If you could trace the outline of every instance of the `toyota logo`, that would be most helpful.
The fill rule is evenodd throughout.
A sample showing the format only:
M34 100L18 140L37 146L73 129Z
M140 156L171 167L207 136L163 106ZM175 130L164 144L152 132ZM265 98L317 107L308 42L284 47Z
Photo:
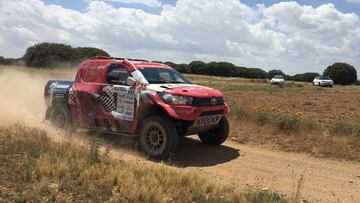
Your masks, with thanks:
M213 97L213 99L212 97L210 101L212 105L216 105L217 103L217 99Z

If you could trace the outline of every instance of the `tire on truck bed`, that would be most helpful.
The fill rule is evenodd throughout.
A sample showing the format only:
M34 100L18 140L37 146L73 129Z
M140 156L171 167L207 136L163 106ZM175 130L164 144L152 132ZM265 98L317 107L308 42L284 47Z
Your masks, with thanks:
M176 150L178 142L178 136L176 128L174 124L170 120L165 117L157 116L150 116L152 117L145 118L142 122L139 133L139 142L142 149L148 157L160 160L171 158L174 154Z
M229 125L228 121L226 117L222 117L217 127L209 130L208 131L204 133L198 134L198 136L203 143L209 145L217 146L222 144L227 139L229 132Z
M53 127L60 130L70 131L72 129L71 114L69 107L66 104L62 103L57 103L59 104L54 104L50 113L50 121Z

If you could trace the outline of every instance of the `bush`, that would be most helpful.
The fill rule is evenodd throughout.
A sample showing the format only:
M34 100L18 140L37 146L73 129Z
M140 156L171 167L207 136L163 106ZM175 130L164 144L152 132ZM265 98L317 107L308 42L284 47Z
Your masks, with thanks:
M79 48L75 48L76 53L78 58L78 60L83 60L91 57L98 56L106 56L110 57L110 55L105 51L101 49L90 47L77 47Z
M271 121L271 117L270 112L263 110L259 110L255 112L254 118L256 122L260 125L263 125L270 122Z
M327 127L330 133L333 134L347 135L360 136L360 126L358 123L352 122L341 121L337 121L332 123L328 126Z
M273 69L274 70L270 70L267 74L267 76L270 80L273 76L277 75L281 75L285 76L285 75L281 70Z
M23 65L23 63L21 58L17 59L11 58L6 58L2 56L0 56L0 65Z
M243 119L244 118L248 118L250 117L250 113L248 109L246 107L242 106L236 106L231 109L230 114L231 116L235 116L235 117Z
M48 67L71 66L76 65L83 60L90 57L102 55L103 56L109 56L109 54L103 50L97 48L87 47L81 47L73 49L71 46L63 44L57 43L41 43L30 47L27 49L25 54L23 57L25 65L32 67Z
M37 44L28 48L23 58L25 62L25 65L33 67L54 67L58 66L63 63L75 63L78 59L76 51L70 46L68 45L56 43L40 43L42 44Z
M338 84L347 85L355 83L357 79L357 72L355 68L351 65L344 63L335 63L332 65L327 67L324 72L324 75L326 75L333 79L335 84Z
M300 125L300 119L295 116L289 115L278 115L276 119L275 118L275 122L278 128L285 131L289 132L293 131L297 131L299 129Z
M312 82L314 78L320 75L319 73L311 72L305 72L307 73L297 74L293 76L289 76L291 77L289 79L297 81L310 82Z
M206 74L207 70L206 72L206 63L205 63L201 61L192 61L189 65L190 72L194 74Z

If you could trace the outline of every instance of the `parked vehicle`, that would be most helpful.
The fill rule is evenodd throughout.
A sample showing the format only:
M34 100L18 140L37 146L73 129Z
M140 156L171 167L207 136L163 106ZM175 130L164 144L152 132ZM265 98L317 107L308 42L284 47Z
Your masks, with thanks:
M326 76L321 75L323 76L318 76L314 78L313 83L314 84L312 85L323 86L333 87L334 83L332 79L330 77Z
M270 82L271 84L276 85L283 86L285 84L285 80L283 75L277 75L273 76L273 77Z
M167 65L139 60L129 60L120 58L94 57L83 61L80 65L74 81L52 80L47 82L44 95L47 108L46 117L55 127L63 129L71 129L82 128L115 133L122 135L136 136L142 148L148 156L155 158L163 159L175 153L179 137L188 135L197 134L203 143L216 146L221 144L228 138L229 126L226 116L229 111L228 105L224 101L223 95L219 90L194 84L183 75Z

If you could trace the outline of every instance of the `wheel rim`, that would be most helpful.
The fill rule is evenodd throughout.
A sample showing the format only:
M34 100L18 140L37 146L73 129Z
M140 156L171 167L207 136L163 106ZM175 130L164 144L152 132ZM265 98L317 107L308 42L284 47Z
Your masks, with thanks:
M59 128L63 128L66 127L67 121L67 116L65 112L60 110L54 113L53 120L54 125Z
M150 124L143 130L145 130L144 139L146 149L152 154L159 154L163 152L166 145L166 140L165 131L162 126L161 126L157 124Z

